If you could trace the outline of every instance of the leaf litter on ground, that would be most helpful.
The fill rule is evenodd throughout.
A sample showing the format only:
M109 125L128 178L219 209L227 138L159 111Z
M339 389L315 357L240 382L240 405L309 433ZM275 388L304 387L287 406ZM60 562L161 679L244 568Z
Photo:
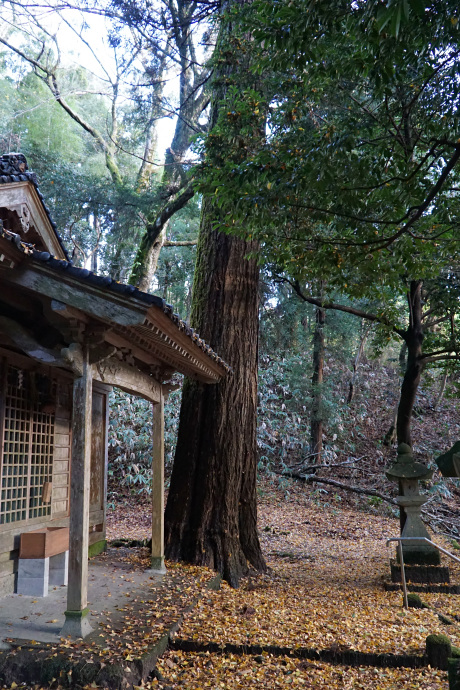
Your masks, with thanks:
M454 595L443 594L421 595L431 609L402 609L402 592L386 592L382 582L389 577L389 560L395 549L386 547L386 538L398 535L399 522L395 519L349 509L339 503L324 505L316 494L292 484L287 492L264 482L259 503L260 537L270 570L265 575L251 575L243 580L239 589L233 589L224 583L218 592L207 588L212 571L182 564L167 563L168 574L148 599L138 601L135 591L124 606L123 624L112 625L110 618L102 625L99 643L64 640L47 648L49 654L65 651L72 659L103 663L127 662L143 654L182 616L191 600L201 597L196 607L186 614L176 637L200 644L274 645L279 647L348 650L364 652L423 655L427 634L446 633L455 645L460 646L460 600ZM446 673L430 668L354 668L267 654L257 660L251 655L196 653L171 650L158 660L159 678L139 687L226 688L278 688L282 687L394 689L417 688L440 690L446 685ZM148 504L136 506L138 528L132 518L133 507L123 503L112 516L109 539L126 538L126 525L130 524L129 539L145 539L148 535ZM149 568L148 549L134 548L119 553L133 569ZM440 621L438 613L448 615L454 623L447 626ZM460 569L454 566L452 580L460 585Z
M233 589L224 583L219 591L208 591L195 608L186 615L176 637L200 644L274 645L278 647L350 650L363 652L424 655L426 637L432 633L447 633L453 644L460 645L460 623L446 627L439 619L438 612L460 617L460 601L453 594L422 595L431 609L403 609L402 592L386 592L383 586L384 580L389 580L389 559L394 556L394 548L385 546L387 538L399 534L399 522L393 517L384 517L340 505L340 500L324 505L319 494L289 482L281 489L262 481L259 502L259 533L269 569L266 574L245 578L238 589ZM407 688L442 689L446 683L446 672L428 668L353 668L263 654L263 664L250 655L220 654L171 650L158 660L158 668L165 681L156 680L145 687L226 688L252 688L264 686L267 690L281 687L402 689ZM460 583L460 569L455 566L451 569L453 581ZM441 538L435 539L449 548L449 544Z

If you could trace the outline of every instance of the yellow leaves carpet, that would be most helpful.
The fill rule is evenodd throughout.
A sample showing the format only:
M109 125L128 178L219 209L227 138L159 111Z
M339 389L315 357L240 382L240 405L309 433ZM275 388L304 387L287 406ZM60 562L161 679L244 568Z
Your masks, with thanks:
M382 581L389 578L389 561L395 547L386 547L386 538L399 534L398 520L349 508L336 497L326 505L307 489L291 486L288 493L266 484L259 505L260 537L269 569L265 575L247 577L236 591L224 583L219 591L209 590L206 585L212 574L204 569L178 564L167 564L168 573L161 586L140 602L135 596L123 608L123 622L107 619L96 642L64 643L70 656L91 663L95 661L128 663L140 655L184 613L188 602L200 596L199 604L186 615L175 639L190 640L196 644L274 645L295 651L301 648L321 650L424 655L426 635L433 633L446 633L454 644L460 647L460 597L446 594L421 594L430 609L403 609L401 592L385 592ZM349 667L297 658L293 655L211 653L204 648L193 653L170 649L157 661L157 677L138 687L149 688L200 690L206 688L223 690L296 688L324 690L409 690L447 690L447 673L427 667L416 669L405 668ZM142 539L148 537L150 506L122 506L110 518L109 538ZM132 549L132 569L149 567L146 549ZM450 580L460 585L460 569L452 567ZM442 624L438 612L454 620L451 625Z
M275 645L295 649L302 647L318 649L355 650L363 652L424 655L427 634L446 633L454 645L460 645L460 623L447 626L440 622L437 612L453 615L460 614L460 599L453 594L422 595L423 600L435 609L402 609L402 592L386 592L383 587L383 579L389 579L389 561L394 549L386 546L386 538L398 535L398 520L314 503L306 491L295 491L288 496L270 490L259 506L260 536L270 569L267 575L247 578L236 591L224 583L220 591L210 592L187 617L177 637L199 643ZM255 661L254 657L203 653L195 654L172 651L160 660L159 666L170 687L205 688L269 688L289 687L320 688L423 688L427 690L447 687L446 673L431 669L348 668L290 658L280 658L265 654ZM460 582L457 570L452 580Z

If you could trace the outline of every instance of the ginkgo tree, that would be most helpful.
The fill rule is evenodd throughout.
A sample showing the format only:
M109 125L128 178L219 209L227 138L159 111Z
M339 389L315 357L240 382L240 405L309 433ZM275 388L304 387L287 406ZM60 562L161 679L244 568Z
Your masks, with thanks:
M348 2L328 3L297 0L269 3L257 2L247 9L246 22L255 38L256 70L264 76L263 90L229 90L217 127L213 130L202 172L202 190L219 202L224 220L219 227L261 242L260 260L270 259L303 299L320 307L343 310L378 324L385 337L398 336L406 343L408 352L397 422L398 441L411 443L410 420L421 374L426 364L459 358L456 331L458 304L459 194L460 144L458 58L460 50L457 8L452 2ZM324 291L321 298L304 288L321 279ZM261 113L267 113L264 141L250 134L260 130ZM374 307L368 311L348 305L365 297ZM336 296L346 296L346 305Z

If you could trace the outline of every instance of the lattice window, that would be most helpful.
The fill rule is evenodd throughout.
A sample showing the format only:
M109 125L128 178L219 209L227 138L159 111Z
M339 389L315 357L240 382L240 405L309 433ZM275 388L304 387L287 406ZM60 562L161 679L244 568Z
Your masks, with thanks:
M42 503L42 490L45 482L51 482L54 439L54 412L50 403L55 392L52 382L46 377L8 365L6 376L6 387L4 409L3 454L1 466L0 524L21 522L49 515L51 511L51 503Z

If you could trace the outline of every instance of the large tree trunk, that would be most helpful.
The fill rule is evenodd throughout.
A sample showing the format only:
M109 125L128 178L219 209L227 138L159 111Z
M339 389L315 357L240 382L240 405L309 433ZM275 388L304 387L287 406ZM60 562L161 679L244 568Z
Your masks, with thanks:
M312 385L312 399L310 429L310 459L316 463L321 461L322 449L323 422L322 387L323 382L324 352L325 347L324 340L325 310L317 306L315 313L316 319L313 340L313 362Z
M409 325L405 334L405 340L407 347L407 359L406 368L401 389L401 394L398 408L397 427L397 442L412 445L411 434L411 422L414 404L423 369L422 348L424 337L422 319L421 281L411 281L408 297L410 318Z
M233 373L228 375L219 384L204 386L190 379L185 382L181 408L178 440L165 516L165 535L166 557L211 567L219 571L232 586L237 586L240 577L247 572L247 561L258 570L266 569L257 534L256 471L257 463L256 432L258 324L258 269L256 261L244 259L247 253L256 248L242 240L222 234L212 229L217 214L212 201L204 202L193 295L192 324L204 339L233 367Z
M205 387L188 379L184 386L176 451L165 517L165 553L167 558L209 566L218 570L232 586L237 586L240 578L248 569L248 561L257 571L266 569L257 533L256 473L257 463L256 428L258 329L258 266L255 259L246 259L247 254L256 250L256 245L214 230L220 213L214 197L204 201L203 205L193 289L191 324L210 345L231 365L234 371L217 384ZM225 44L226 58L214 72L214 94L210 122L212 128L217 122L221 100L232 82L250 74L240 63L242 52L235 47L229 50L227 38L233 36L233 26L228 22L222 25L220 39ZM208 162L225 154L225 140L222 145L209 151Z

